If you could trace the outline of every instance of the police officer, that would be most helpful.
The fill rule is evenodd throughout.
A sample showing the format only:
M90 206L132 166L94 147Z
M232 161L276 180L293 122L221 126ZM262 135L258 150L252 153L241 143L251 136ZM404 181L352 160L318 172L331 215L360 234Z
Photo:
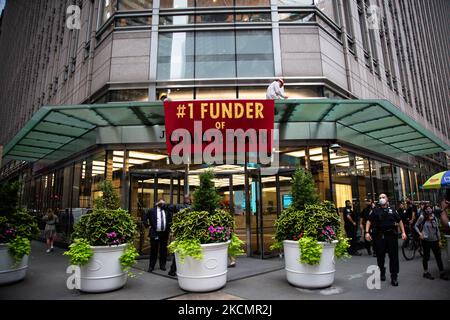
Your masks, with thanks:
M345 205L343 219L344 217L344 227L348 238L352 239L350 241L349 254L357 256L362 256L360 255L362 254L357 251L357 239L356 239L357 220L356 216L353 210L352 209L352 204L350 200L346 200Z
M375 250L377 254L377 263L380 269L381 275L381 282L386 280L386 272L384 264L385 262L385 254L388 253L389 257L389 269L391 276L391 284L394 286L398 286L399 259L398 256L398 239L397 226L399 225L402 233L401 235L403 240L406 240L407 236L406 237L404 226L398 213L395 209L389 206L388 197L384 194L380 194L379 199L379 203L380 207L375 208L367 221L366 226L365 239L370 242L372 238L369 231L372 226L373 237Z

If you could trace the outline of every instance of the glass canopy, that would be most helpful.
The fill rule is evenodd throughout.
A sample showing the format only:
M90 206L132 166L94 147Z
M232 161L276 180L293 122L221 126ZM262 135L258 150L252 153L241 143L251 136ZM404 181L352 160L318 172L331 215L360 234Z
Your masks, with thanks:
M346 142L381 153L397 156L404 153L413 155L428 154L449 150L450 146L401 111L389 102L384 100L340 100L318 99L276 101L275 112L275 123L279 123L279 128L289 123L334 123L336 130L328 138ZM162 102L131 102L123 103L42 107L4 149L4 158L34 162L39 160L58 161L96 144L96 129L100 127L147 126L164 125L164 110ZM301 132L296 139L302 139Z

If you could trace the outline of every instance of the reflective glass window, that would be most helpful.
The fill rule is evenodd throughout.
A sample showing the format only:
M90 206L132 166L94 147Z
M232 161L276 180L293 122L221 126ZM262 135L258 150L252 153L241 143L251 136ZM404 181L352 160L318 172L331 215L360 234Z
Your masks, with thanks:
M197 15L196 18L196 23L200 24L211 23L231 23L235 20L233 14L223 13L219 13L221 14L211 14Z
M270 6L270 0L235 0L235 6Z
M158 66L157 75L158 79L179 79L194 78L194 36L192 32L178 32L174 33L159 33L158 56Z
M194 24L195 20L195 16L193 15L173 15L175 16L169 15L171 16L162 15L160 18L159 24L162 25L181 25Z
M117 7L117 0L102 0L101 7L101 24L105 23L115 12Z
M152 20L151 16L148 16L144 17L132 17L120 18L115 21L116 27L121 27L140 26L146 26L146 25L150 26L152 21Z
M196 2L196 6L199 7L233 7L234 5L234 0L197 0Z
M152 9L153 4L153 0L119 0L118 3L118 10L130 11L133 10L147 10Z
M271 14L269 13L237 13L235 18L236 22L271 22Z
M250 76L272 76L274 73L273 48L272 41L272 32L268 30L260 30L254 31L252 30L236 31L237 70L237 74L239 77Z
M170 8L178 9L182 8L186 8L195 7L195 0L160 0L160 7L161 9Z
M220 78L235 77L236 75L235 60L235 45L234 32L230 31L219 31L211 32L198 32L196 35L196 51L195 60L196 64L195 68L196 78Z
M280 13L279 16L279 21L282 22L312 22L316 21L316 17L314 13L313 13L312 13L292 12L294 13Z

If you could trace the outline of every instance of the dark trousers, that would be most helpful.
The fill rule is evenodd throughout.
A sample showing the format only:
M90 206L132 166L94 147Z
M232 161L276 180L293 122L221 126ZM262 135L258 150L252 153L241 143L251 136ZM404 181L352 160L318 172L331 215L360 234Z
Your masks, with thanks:
M170 268L170 272L172 273L176 273L177 268L176 266L176 262L175 255L174 255L172 263Z
M369 255L373 254L372 253L371 249L372 245L372 242L370 241L364 240L364 245Z
M158 250L159 252L159 263L160 267L165 267L167 258L168 233L167 231L162 231L164 232L157 232L158 239L154 238L150 238L150 261L149 268L153 269L155 267L158 256Z
M441 251L439 245L439 241L422 241L423 251L423 266L424 270L428 270L428 262L430 258L430 250L432 250L434 255L440 272L444 270L443 264L441 256Z
M389 270L392 277L396 279L397 275L399 272L398 242L398 237L396 233L392 232L392 233L377 234L374 238L374 247L376 252L377 258L377 263L379 267L382 274L385 274L385 256L387 252L389 259Z
M357 250L356 228L353 224L352 224L345 224L344 227L346 232L347 238L350 238L350 246L348 250L349 253L352 254L356 252Z

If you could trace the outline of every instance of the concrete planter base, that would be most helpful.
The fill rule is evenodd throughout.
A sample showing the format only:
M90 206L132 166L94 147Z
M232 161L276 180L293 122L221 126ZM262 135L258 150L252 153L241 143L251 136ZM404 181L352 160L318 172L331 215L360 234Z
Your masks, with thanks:
M15 260L8 251L8 244L0 244L0 285L16 282L25 278L28 267L28 255L25 255L22 259L20 263L16 264Z
M123 244L118 246L92 246L91 248L94 253L88 263L80 268L80 290L86 292L94 293L112 291L120 288L124 286L127 280L127 274L122 269L119 259L122 255L127 247L127 244Z
M300 255L300 249L297 241L283 240L284 247L285 265L287 280L289 283L297 287L309 289L316 289L329 287L334 283L335 267L334 249L338 241L334 241L333 243L320 243L323 248L320 264L312 266L298 262Z
M231 241L223 243L201 244L204 256L202 260L197 260L187 256L182 264L177 253L175 254L177 269L178 282L181 289L192 292L206 292L218 290L226 285L227 279L227 268L228 246Z

